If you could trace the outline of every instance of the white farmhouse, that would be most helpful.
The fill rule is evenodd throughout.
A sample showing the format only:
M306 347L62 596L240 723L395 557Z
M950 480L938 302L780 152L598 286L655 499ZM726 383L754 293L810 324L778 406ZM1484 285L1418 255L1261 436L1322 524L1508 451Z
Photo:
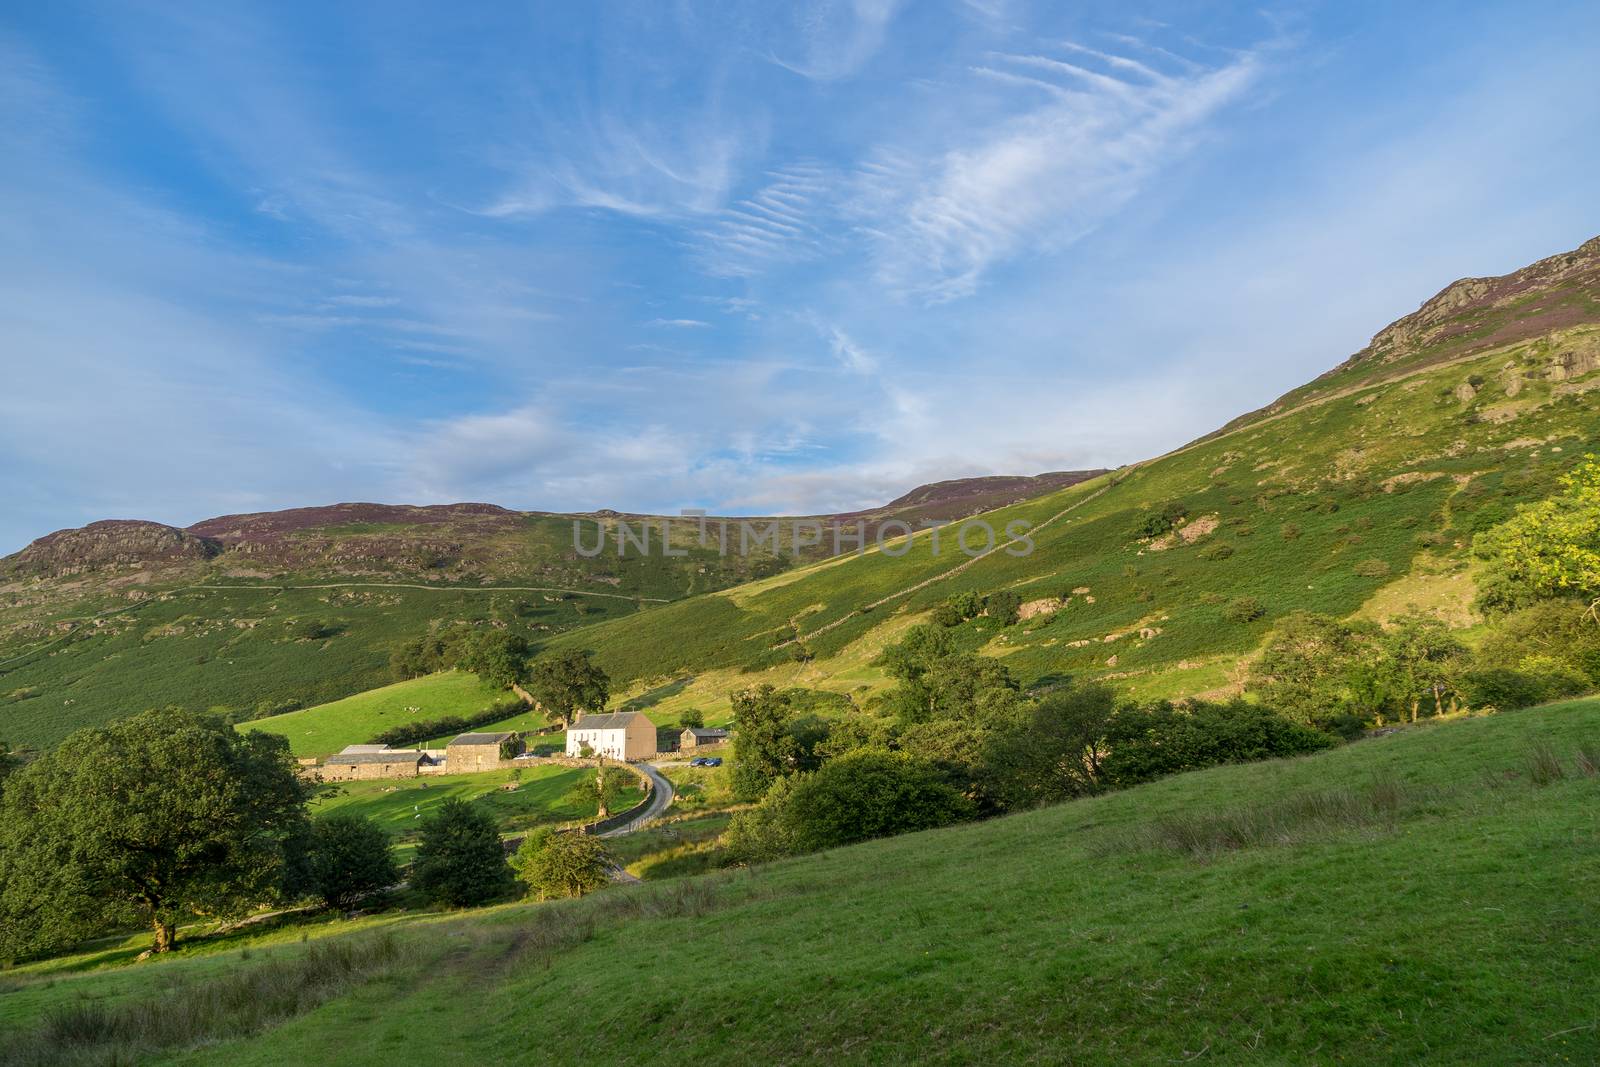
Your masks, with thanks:
M568 728L566 735L566 755L571 756L583 756L585 747L593 754L626 761L649 759L657 754L657 733L654 723L640 712L620 712L610 714L586 715Z

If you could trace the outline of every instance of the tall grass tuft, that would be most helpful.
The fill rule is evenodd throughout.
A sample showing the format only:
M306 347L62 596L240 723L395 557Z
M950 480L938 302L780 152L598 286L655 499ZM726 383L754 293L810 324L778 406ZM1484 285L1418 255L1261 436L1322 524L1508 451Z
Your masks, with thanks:
M1290 844L1347 830L1391 826L1431 794L1384 775L1362 788L1343 788L1308 792L1265 803L1225 811L1171 816L1155 821L1146 838L1155 847L1203 859L1223 852L1255 847Z
M108 1005L79 1000L52 1011L35 1031L0 1044L0 1063L8 1067L35 1067L47 1064L134 1063L163 1051L184 1049L210 1042L245 1036L307 1011L352 986L390 972L402 961L402 954L392 935L343 939L316 944L292 958L274 959L200 981L177 983L158 996Z
M1579 772L1586 776L1593 776L1600 775L1600 747L1585 742L1579 749L1576 761Z
M1559 755L1549 742L1541 740L1535 742L1530 746L1526 759L1527 770L1532 781L1536 786L1545 786L1564 779L1566 775L1565 767Z

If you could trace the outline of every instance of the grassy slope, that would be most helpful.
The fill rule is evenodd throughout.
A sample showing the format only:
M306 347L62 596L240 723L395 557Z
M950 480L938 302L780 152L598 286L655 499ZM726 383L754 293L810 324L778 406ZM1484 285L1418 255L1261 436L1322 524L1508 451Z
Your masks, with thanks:
M735 686L771 678L840 689L874 684L851 647L888 627L902 627L954 591L1014 588L1027 600L1087 590L1059 612L998 634L970 624L963 640L1000 655L1024 681L1102 675L1149 694L1190 693L1222 684L1278 617L1297 608L1349 615L1375 600L1398 612L1415 603L1466 614L1472 584L1463 578L1473 529L1519 501L1543 495L1600 433L1600 406L1592 402L1600 373L1568 384L1525 378L1514 400L1504 392L1507 370L1539 372L1554 346L1540 340L1336 396L1125 471L1107 492L1104 478L989 515L996 528L1017 517L1037 524L1082 501L1035 537L1036 549L1024 558L999 552L957 572L965 558L949 549L934 557L925 536L901 559L878 554L825 564L559 636L552 643L591 648L617 681L640 684L688 673L699 677L679 701L711 704ZM1186 504L1191 516L1215 516L1220 526L1197 542L1154 553L1129 533L1144 511L1174 499ZM1258 599L1267 614L1254 624L1227 621L1227 602L1245 596ZM798 633L817 660L798 671L784 642ZM862 614L862 607L943 574L945 578ZM1489 383L1469 401L1460 400L1453 390L1473 376Z
M296 756L323 755L339 751L347 745L365 743L383 731L413 721L437 719L446 716L471 716L515 701L511 694L488 687L470 673L451 671L380 687L326 704L238 725L240 729L259 729L287 737ZM508 711L508 720L524 731L535 727L530 713L524 712L513 717Z
M489 814L505 834L521 833L540 825L573 822L593 818L599 805L593 789L594 771L581 767L535 766L524 769L394 780L361 781L338 784L336 792L320 798L313 806L314 813L337 812L360 815L376 822L402 847L415 843L420 821L448 799L465 800ZM630 783L613 808L620 811L637 803L644 795L630 774L623 779ZM513 781L519 785L515 790L504 788Z
M1422 727L1300 760L1221 768L1002 820L877 842L743 872L609 891L576 904L507 906L402 932L412 965L266 1033L189 1054L183 1062L269 1063L324 1058L335 1034L340 1063L386 1063L425 1033L438 1063L749 1062L1169 1062L1202 1057L1219 1062L1588 1062L1600 1055L1593 991L1600 969L1600 779L1573 770L1578 747L1600 748L1600 700ZM1162 848L1150 830L1163 818L1223 811L1382 776L1404 781L1413 793L1397 823L1329 830L1200 860ZM130 995L125 970L23 987L8 1018L16 1026L62 998ZM1563 757L1569 776L1540 788L1526 771L1528 746L1542 739ZM146 991L218 963L213 959L154 964Z
M151 707L173 705L251 713L264 703L319 704L376 687L390 680L389 657L394 645L426 631L433 621L484 620L516 603L525 604L524 626L559 630L637 610L631 601L598 598L544 601L534 594L495 594L480 590L436 591L394 589L288 590L247 587L235 590L164 594L117 612L79 637L0 673L0 738L15 744L51 745L79 727L103 723ZM326 640L297 640L292 633L295 622L307 618L320 619L338 631Z

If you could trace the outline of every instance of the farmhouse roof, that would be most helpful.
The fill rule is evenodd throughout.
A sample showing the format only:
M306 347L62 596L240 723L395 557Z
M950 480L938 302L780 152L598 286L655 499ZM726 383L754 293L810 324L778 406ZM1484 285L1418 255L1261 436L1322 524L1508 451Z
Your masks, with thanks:
M699 740L714 739L727 737L729 733L727 729L719 728L696 728L692 727L685 730Z
M513 735L509 732L486 732L482 733L466 733L456 737L448 743L448 747L498 745Z
M387 744L353 744L345 746L341 751L339 755L346 755L362 753L374 753L392 751Z
M654 727L654 723L640 712L617 712L608 714L586 715L579 719L571 728L575 730L604 730L623 729L638 722Z
M413 750L388 750L373 752L344 752L328 757L327 764L353 765L361 764L407 763L414 764L425 758L421 751Z

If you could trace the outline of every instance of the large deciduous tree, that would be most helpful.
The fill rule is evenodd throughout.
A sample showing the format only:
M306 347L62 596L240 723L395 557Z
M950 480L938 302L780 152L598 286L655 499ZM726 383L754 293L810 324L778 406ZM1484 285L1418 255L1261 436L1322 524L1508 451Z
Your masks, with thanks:
M528 695L541 707L548 718L568 726L579 712L602 712L610 698L609 679L604 670L594 663L587 651L572 650L541 656L531 664L525 684Z
M571 831L559 832L547 827L529 833L511 861L518 877L538 899L579 897L609 884L613 861L599 839L584 833Z
M217 718L170 709L149 711L104 728L81 730L10 778L0 802L0 954L13 957L65 946L109 926L138 923L151 927L157 952L171 949L180 920L188 916L232 917L277 899L287 853L305 838L307 786L299 779L286 739L256 731L240 735Z

